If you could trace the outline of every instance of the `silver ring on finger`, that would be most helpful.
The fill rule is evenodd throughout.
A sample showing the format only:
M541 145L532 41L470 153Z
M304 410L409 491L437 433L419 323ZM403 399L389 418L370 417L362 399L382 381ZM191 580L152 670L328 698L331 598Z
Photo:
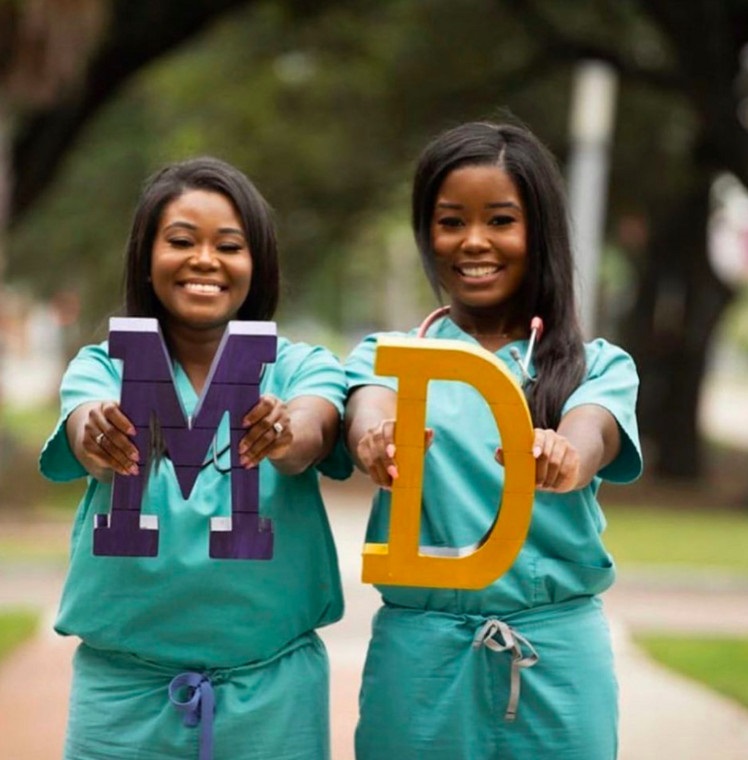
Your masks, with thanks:
M275 432L276 432L276 436L280 436L283 432L284 431L284 427L282 423L278 421L276 421L272 426Z
M101 446L102 442L105 437L105 436L104 432L100 432L95 438L95 443L99 446Z

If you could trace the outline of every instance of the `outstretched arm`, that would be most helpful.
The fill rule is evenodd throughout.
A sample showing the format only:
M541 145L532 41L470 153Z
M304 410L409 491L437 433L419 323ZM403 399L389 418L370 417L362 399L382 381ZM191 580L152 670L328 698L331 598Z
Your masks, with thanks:
M139 453L129 437L135 434L134 427L115 401L96 401L82 404L74 409L67 418L65 429L71 449L78 460L90 475L100 481L110 480L114 471L123 475L137 474Z
M397 396L395 391L379 385L371 385L355 388L347 401L345 420L345 431L348 448L357 467L371 477L375 484L381 487L392 487L392 474L396 474L394 443Z
M268 394L262 396L254 407L244 418L244 425L248 430L239 445L240 462L246 467L256 466L266 456L278 470L288 475L299 474L328 455L337 441L340 417L335 405L321 397L312 395L298 396L286 404L275 396Z
M537 463L536 484L538 489L562 493L580 489L588 485L597 472L615 459L621 448L620 432L616 421L612 414L602 406L587 404L572 409L562 418L557 431L536 429L533 451Z

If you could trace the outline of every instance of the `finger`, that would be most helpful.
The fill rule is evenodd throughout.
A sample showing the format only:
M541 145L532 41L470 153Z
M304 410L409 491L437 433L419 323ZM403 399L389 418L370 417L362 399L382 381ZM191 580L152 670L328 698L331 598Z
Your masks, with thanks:
M545 431L541 429L535 429L534 434L534 440L533 444L532 453L533 457L537 460L541 455L543 451L545 442Z
M430 428L426 428L425 431L424 445L426 450L430 447L433 441L434 437L434 430Z
M545 487L556 490L566 477L565 472L566 462L569 449L567 443L562 439L556 439L553 448L548 457L549 464Z
M246 467L256 466L262 459L270 457L281 457L287 452L293 441L293 435L290 417L287 413L285 405L281 403L275 407L271 413L254 424L240 442L239 449L240 462Z
M113 403L103 405L101 409L102 415L109 424L127 436L134 436L137 432L135 427L128 418L122 411L120 405Z
M504 466L504 457L503 450L501 447L497 448L494 455L496 460L499 465Z
M568 467L567 457L571 449L568 442L564 437L554 433L550 433L545 436L543 452L540 459L545 462L545 472L543 480L538 482L538 486L546 490L555 490L566 476L565 471Z
M279 399L271 394L266 394L260 397L258 401L244 417L242 421L243 427L250 428L264 418L271 414L274 408L282 403Z
M393 443L385 445L385 456L382 462L382 467L390 480L396 480L399 476L399 472L395 461L396 447Z
M84 428L83 447L98 465L111 469L121 474L137 474L139 470L137 466L139 459L137 448L123 432L109 422L109 418L113 416L119 423L124 425L123 420L127 420L125 427L133 428L128 420L118 409L118 405L114 402L105 402L91 410Z
M372 463L372 464L369 468L369 474L375 484L380 487L387 488L391 488L392 484L392 478L388 473L382 462L379 460Z
M96 437L94 441L100 450L99 457L104 460L105 465L121 475L136 475L140 472L137 462L132 460L123 450L108 437L106 433L100 432Z
M243 423L247 430L240 443L240 454L263 449L267 442L279 435L278 431L273 426L277 423L281 426L281 432L288 427L288 419L283 414L282 405L276 405L266 399L257 404L244 419L245 423L251 419L251 423L249 425ZM265 438L265 443L258 443Z
M102 427L102 431L106 438L108 451L124 464L130 465L140 461L139 451L133 442L130 436L135 434L135 429L126 416L118 408L116 416L116 424L112 424ZM132 433L125 432L132 429ZM111 418L107 417L108 422Z
M560 465L559 469L559 473L553 484L553 490L560 492L567 492L574 489L578 482L580 466L579 456L576 450L571 447L567 447L563 460Z
M536 476L535 478L536 486L540 487L545 481L547 474L547 466L548 468L547 458L543 455L546 442L546 438L545 431L536 428L534 441L532 450L532 454L536 461Z

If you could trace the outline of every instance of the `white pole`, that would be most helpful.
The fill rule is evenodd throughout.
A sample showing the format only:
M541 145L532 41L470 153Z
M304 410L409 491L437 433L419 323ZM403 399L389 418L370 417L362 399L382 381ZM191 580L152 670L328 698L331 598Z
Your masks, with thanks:
M601 61L591 60L578 64L574 79L570 123L571 150L568 171L569 198L574 247L576 258L577 292L579 300L581 325L586 337L592 337L595 332L599 262L604 235L607 197L608 157L613 126L617 88L617 74L611 66Z

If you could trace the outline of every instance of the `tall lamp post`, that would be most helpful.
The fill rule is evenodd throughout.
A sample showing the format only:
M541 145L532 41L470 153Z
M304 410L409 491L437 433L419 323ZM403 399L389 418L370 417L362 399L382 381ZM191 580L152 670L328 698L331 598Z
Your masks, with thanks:
M613 126L617 88L617 74L608 63L596 60L587 60L579 64L574 76L570 122L570 137L571 147L568 170L569 197L574 247L576 258L577 292L579 296L581 325L586 337L592 337L595 332L599 262L604 235L607 200L607 186L610 144Z

